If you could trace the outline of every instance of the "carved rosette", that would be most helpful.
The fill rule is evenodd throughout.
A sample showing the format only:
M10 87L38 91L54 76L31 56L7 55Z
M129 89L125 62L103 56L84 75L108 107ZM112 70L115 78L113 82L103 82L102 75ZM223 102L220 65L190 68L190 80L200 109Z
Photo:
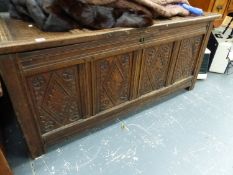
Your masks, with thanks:
M33 102L34 104L40 125L40 129L43 134L78 120L81 118L80 99L79 88L77 80L78 80L78 74L77 67L69 67L71 68L66 68L59 70L33 76L28 79L28 84Z
M97 97L97 102L98 112L105 110L122 103L127 101L129 97L129 90L131 71L131 64L132 54L125 54L119 56L107 58L96 62L97 78L97 90L98 88Z
M177 62L173 78L173 82L175 82L181 80L190 76L193 75L193 72L195 68L194 66L196 62L195 62L197 59L199 51L201 47L203 36L197 36L197 37L186 39L181 42L181 44Z
M146 94L147 93L161 88L165 86L168 69L170 61L173 44L174 43L168 43L170 44L166 44L159 46L147 48L144 51L143 58L144 63L143 68L141 74L140 88L139 91L140 95Z

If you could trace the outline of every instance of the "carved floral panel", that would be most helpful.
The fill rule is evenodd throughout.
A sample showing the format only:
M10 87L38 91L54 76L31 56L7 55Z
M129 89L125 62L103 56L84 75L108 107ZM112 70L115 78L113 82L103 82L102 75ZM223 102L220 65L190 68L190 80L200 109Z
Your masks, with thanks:
M201 47L203 36L198 36L196 37L191 38L187 39L184 39L181 43L180 50L178 55L178 59L176 65L175 71L173 77L173 82L175 82L181 80L190 76L193 75L198 54Z
M120 55L103 59L96 61L95 65L96 73L96 112L99 112L105 110L129 100L129 92L131 76L132 63L132 56L131 52L126 54Z
M80 98L79 85L79 81L78 70L76 66L71 67L32 76L27 79L28 86L30 90L31 96L37 115L41 132L43 134L78 120L81 118Z
M168 43L170 44L166 44L159 46L147 48L144 51L143 58L144 65L142 66L141 77L139 92L140 95L143 95L147 93L161 88L165 86L170 60L173 47L173 43Z

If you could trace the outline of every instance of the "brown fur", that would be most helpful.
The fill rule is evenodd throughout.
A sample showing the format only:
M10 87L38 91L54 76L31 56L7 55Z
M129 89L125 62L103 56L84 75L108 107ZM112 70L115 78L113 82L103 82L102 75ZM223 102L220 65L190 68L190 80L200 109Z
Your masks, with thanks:
M116 27L144 27L149 26L153 24L153 17L161 16L168 17L179 15L188 15L187 11L178 6L175 8L171 8L166 2L172 3L181 2L186 2L186 0L10 0L11 5L10 12L11 16L15 18L26 20L30 20L34 21L37 26L43 30L48 31L65 31L79 27L83 27L91 29L102 29Z
M82 26L85 27L94 29L98 29L111 28L116 26L125 27L143 27L148 26L152 24L152 18L144 14L140 14L135 12L129 12L125 10L120 9L116 9L110 6L102 6L82 3L82 2L71 0L57 0L56 3L56 11L54 11L54 6L52 7L54 14L58 10L58 6L63 10L76 21Z

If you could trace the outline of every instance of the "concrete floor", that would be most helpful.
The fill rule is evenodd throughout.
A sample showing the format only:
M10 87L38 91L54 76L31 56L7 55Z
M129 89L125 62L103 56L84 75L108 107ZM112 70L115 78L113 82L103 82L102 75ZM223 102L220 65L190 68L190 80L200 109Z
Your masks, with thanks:
M122 119L117 119L113 122L91 130L81 135L68 140L49 149L47 153L35 160L31 160L27 155L25 145L21 138L15 135L20 132L11 127L7 130L11 137L7 141L8 158L15 175L141 175L233 175L233 75L229 75L209 74L208 80L204 81L199 81L193 91L182 91L159 102L138 110Z

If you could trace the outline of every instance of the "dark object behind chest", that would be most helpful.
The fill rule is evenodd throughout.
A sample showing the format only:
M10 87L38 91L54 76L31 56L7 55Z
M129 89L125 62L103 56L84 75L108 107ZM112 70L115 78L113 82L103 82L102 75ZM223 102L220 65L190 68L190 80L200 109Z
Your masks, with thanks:
M0 0L0 12L7 12L8 10L9 3L8 0Z

